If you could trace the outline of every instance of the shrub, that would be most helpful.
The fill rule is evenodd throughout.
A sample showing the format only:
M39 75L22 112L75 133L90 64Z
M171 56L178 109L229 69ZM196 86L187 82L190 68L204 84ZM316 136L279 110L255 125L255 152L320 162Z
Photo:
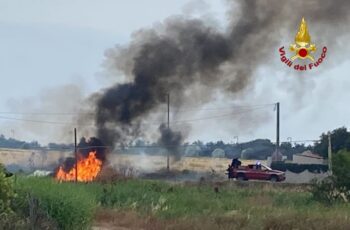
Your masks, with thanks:
M13 212L12 205L13 201L16 196L15 192L14 192L12 179L8 177L6 177L6 172L4 167L0 164L0 229L6 229L17 228L23 225L24 224L22 220L18 217L14 211Z
M6 177L6 173L4 168L0 163L0 215L8 214L13 212L11 208L11 202L15 195L13 188L12 182L11 178Z
M333 171L335 182L336 185L339 191L345 195L348 200L350 200L350 153L344 150L339 152L334 156L332 161L333 165Z
M343 150L334 155L332 162L333 166L333 175L326 178L326 179L319 181L314 181L313 185L311 188L311 192L316 200L326 203L330 204L335 201L339 201L341 200L346 202L350 200L350 152Z
M327 178L317 181L319 180L313 180L312 185L310 191L311 192L314 199L327 204L329 205L333 203L338 200L340 199L339 193L336 188L333 177L327 177Z

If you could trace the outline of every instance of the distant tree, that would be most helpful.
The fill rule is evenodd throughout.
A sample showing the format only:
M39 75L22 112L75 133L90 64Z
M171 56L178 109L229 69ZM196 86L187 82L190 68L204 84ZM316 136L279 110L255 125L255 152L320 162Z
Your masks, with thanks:
M195 140L192 144L192 145L196 145L201 147L205 145L204 144L202 141L198 140L196 142Z
M304 152L308 150L312 150L313 148L313 147L309 145L310 146L305 146L305 144L301 143L303 144L297 144L294 146L293 146L292 150L293 154L300 153Z
M215 148L219 148L223 149L227 146L226 145L222 140L218 141L217 142L215 145Z
M5 148L17 148L28 149L32 149L36 148L36 149L41 147L40 144L36 141L29 142L21 141L17 140L13 138L9 138L7 139L4 135L0 135L0 147Z
M275 146L270 140L266 139L257 139L252 141L244 143L241 143L242 149L242 154L245 159L265 159L272 154L272 153L275 149Z
M56 150L65 150L72 149L74 148L74 144L61 144L53 143L49 143L48 146L49 149Z
M335 175L336 179L337 186L341 189L342 192L346 192L348 197L350 198L350 175L349 171L350 165L350 152L345 150L342 150L335 155L332 160L333 166L333 174Z
M350 134L345 127L341 127L341 128L336 129L331 132L332 152L335 153L343 149L350 150ZM317 153L321 155L326 158L328 157L328 135L329 134L323 133L320 138L320 142L316 143L313 150Z
M211 156L212 151L213 152L215 148L215 144L212 142L208 142L202 149L201 153L199 154L202 156Z
M292 159L293 152L292 150L293 148L291 143L289 142L283 142L282 144L281 142L280 149L280 150L282 154L287 156L288 159Z
M241 148L240 144L236 144L232 145L233 144L227 144L225 148L224 149L227 158L240 158L241 156Z

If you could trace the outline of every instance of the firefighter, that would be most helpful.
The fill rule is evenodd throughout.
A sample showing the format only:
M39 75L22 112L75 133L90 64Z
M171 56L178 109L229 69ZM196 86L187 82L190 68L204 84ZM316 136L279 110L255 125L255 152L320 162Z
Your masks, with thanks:
M234 168L239 168L237 167L241 165L241 160L240 162L237 158L234 158L232 161L231 166Z
M228 173L228 179L232 179L233 177L233 166L232 165L228 165L228 169L226 170Z
M256 168L257 170L261 170L261 163L262 162L258 161L256 163Z

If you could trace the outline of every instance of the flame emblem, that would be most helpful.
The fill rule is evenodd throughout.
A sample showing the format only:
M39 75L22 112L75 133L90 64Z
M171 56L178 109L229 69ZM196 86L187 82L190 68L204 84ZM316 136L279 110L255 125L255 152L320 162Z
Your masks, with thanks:
M298 31L295 37L295 44L291 44L290 46L290 50L294 52L295 52L295 56L294 56L290 59L293 61L298 58L303 59L309 58L311 61L315 61L312 55L311 57L311 53L316 51L316 47L315 44L311 44L311 39L306 22L304 18L303 17Z

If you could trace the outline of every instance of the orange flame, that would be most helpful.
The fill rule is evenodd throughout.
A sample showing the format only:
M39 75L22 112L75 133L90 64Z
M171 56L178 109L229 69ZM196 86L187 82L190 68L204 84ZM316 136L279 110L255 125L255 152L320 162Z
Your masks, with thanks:
M77 180L81 182L84 182L93 181L101 170L102 165L102 161L96 158L96 151L91 151L93 152L89 152L89 154L87 158L80 159L79 158L77 166L78 165L77 169L78 171ZM56 178L60 181L75 181L76 177L76 166L74 165L72 169L70 169L69 173L64 171L62 166L60 166L58 172L57 170Z

